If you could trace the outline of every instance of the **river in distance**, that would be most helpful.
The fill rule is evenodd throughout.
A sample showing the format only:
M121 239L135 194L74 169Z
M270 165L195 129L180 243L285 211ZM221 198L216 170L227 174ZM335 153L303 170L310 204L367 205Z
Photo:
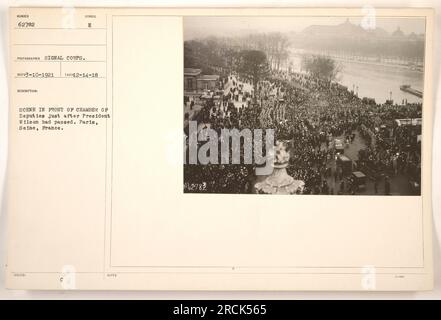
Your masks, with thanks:
M359 97L363 97L374 98L377 103L384 103L391 96L395 103L401 104L406 98L409 103L422 102L422 99L412 94L400 90L400 85L409 85L413 88L423 92L424 74L423 72L400 66L384 64L342 60L336 61L340 66L340 71L337 77L337 81L341 84L345 86L350 90L357 92L357 86ZM293 56L291 61L294 71L301 71L301 58L298 56Z

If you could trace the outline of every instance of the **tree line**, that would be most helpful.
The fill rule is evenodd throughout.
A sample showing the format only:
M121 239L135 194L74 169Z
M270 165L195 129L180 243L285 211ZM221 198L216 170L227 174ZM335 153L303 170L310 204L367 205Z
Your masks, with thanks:
M216 67L232 67L241 60L241 52L248 51L260 51L264 53L267 59L268 64L271 69L278 70L287 65L289 58L289 49L291 44L287 36L278 32L266 33L252 34L240 37L209 37L204 39L187 41L184 44L184 63L185 67L194 67L198 66L206 72L213 71L209 68Z

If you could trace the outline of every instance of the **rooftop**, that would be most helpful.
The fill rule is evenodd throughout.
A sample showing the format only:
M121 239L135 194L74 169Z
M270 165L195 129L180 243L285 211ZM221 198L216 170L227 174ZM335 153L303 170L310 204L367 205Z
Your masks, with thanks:
M191 68L184 68L184 75L193 76L198 76L202 71L201 69Z

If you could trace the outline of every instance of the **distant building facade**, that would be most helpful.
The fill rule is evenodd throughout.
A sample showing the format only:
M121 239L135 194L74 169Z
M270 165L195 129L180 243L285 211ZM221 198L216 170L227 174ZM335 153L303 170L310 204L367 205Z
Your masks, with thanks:
M189 68L184 68L184 91L196 91L197 89L197 79L199 75L200 75L202 71L201 69Z
M208 90L215 90L217 86L219 79L219 75L203 75L201 69L193 68L184 68L184 91L189 92L202 92Z

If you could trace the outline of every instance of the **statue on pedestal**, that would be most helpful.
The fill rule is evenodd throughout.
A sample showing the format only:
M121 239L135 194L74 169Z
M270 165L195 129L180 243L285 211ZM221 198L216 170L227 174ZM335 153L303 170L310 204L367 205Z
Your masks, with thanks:
M305 184L302 180L296 180L287 174L286 168L289 164L290 154L287 149L288 147L286 142L282 141L277 141L274 150L273 172L262 181L255 184L256 193L261 194L302 194Z

